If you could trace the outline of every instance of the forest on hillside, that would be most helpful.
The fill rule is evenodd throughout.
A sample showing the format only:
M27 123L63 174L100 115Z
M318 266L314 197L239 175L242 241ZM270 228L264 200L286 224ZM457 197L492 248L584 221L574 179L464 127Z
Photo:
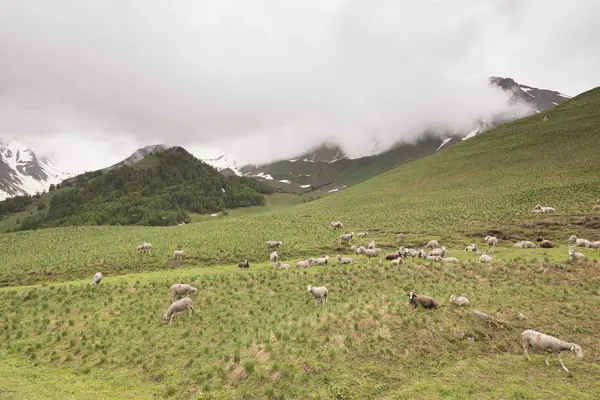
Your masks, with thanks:
M171 225L189 221L188 212L199 213L210 213L240 207L264 205L265 201L264 194L274 193L274 189L266 183L244 177L225 177L211 166L197 159L179 146L156 153L131 166L123 166L112 170L88 172L50 188L50 200L46 207L39 207L37 212L22 219L15 230L26 230L64 226L87 225L148 225L152 226ZM22 209L27 200L13 200L5 208L9 210Z

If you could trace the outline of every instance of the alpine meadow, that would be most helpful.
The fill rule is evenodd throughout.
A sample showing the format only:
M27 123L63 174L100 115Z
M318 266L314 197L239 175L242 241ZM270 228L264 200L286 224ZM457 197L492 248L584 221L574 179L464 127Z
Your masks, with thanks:
M211 182L223 182L237 191L235 197L210 187L211 204L194 204L197 213L220 212L211 218L192 214L187 224L170 226L58 226L63 223L78 225L76 217L29 214L37 229L0 233L0 397L10 399L48 398L141 399L152 398L197 399L597 399L600 388L600 313L600 249L572 246L571 236L600 242L600 139L600 88L592 89L548 110L506 124L325 197L304 203L295 195L277 192L250 179L211 176ZM569 372L562 370L557 356L531 351L531 361L524 357L522 331L530 328L582 346L583 359L566 350L560 355ZM420 250L433 238L460 262L442 262L406 257L396 266L384 257L401 247ZM184 282L198 289L191 297L194 313L180 312L169 325L161 319L171 304L170 286ZM80 221L102 217L99 202L81 192L69 192L85 205ZM204 193L190 192L179 178L166 174L187 204ZM438 308L411 307L408 293L433 297ZM383 259L359 256L351 246L367 245L373 240ZM328 288L326 305L316 305L307 285ZM329 255L328 264L296 269L297 261ZM480 262L480 255L464 249L473 243L493 258L491 263ZM273 249L290 270L275 270L269 258ZM459 307L449 301L451 295L466 296L471 304ZM513 246L522 239L536 242L536 248L519 249ZM125 166L128 175L145 174L143 166ZM487 249L486 235L500 240L494 251ZM553 241L555 248L540 248L537 237ZM553 207L556 212L532 213L537 205ZM105 276L97 286L89 283L98 270ZM568 249L584 254L585 260L571 260ZM354 258L354 264L339 264L336 255ZM135 251L144 241L153 244L150 252ZM354 232L351 243L340 243L340 235ZM110 192L98 191L108 205L114 199ZM282 241L277 250L266 247L269 240ZM191 176L202 168L189 159ZM342 221L343 229L331 229L330 221ZM149 160L160 160L172 155L168 150ZM186 252L181 260L172 258L178 248ZM126 187L119 186L122 196L133 196ZM164 191L161 198L167 204L172 191ZM154 201L139 197L144 208ZM223 212L224 206L246 206ZM237 268L246 259L250 268Z

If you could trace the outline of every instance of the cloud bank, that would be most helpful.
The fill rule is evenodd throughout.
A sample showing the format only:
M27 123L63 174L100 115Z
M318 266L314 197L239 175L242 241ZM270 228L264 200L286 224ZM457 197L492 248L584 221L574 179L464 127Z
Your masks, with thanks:
M600 14L600 3L594 0L579 0L576 6L565 7L563 2L551 0L495 0L475 2L465 0L379 1L306 0L302 1L231 0L162 2L154 0L85 2L74 0L0 0L0 137L16 137L55 152L59 161L69 158L72 168L102 167L144 145L156 143L176 144L202 152L226 152L242 163L255 163L295 155L326 140L340 143L352 155L364 153L374 137L384 148L401 139L411 140L429 126L467 131L475 119L507 110L507 94L488 86L488 76L510 76L522 83L574 95L598 85L600 34L594 17Z

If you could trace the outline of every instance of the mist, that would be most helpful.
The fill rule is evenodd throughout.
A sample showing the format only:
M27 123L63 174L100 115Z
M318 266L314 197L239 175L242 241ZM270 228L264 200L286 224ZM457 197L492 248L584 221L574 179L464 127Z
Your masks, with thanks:
M595 17L600 14L600 4L593 0L581 0L566 8L564 2L532 0L438 1L232 1L108 1L96 2L66 1L0 0L0 137L18 137L51 151L68 168L99 168L125 157L137 148L156 143L180 145L203 157L227 153L239 163L260 163L294 156L325 141L338 143L354 157L370 151L370 143L376 138L382 150L401 140L412 141L425 131L469 131L477 119L511 111L507 93L488 85L489 76L509 76L521 83L574 95L598 85L600 34Z

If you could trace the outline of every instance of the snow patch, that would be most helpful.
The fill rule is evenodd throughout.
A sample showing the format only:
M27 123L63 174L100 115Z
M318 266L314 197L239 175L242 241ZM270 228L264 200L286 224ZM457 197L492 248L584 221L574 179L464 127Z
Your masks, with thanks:
M213 213L209 215L212 217L218 216L218 213Z
M478 132L479 134L480 128L476 128L476 129L470 132L464 137L463 136L462 140L465 140L473 137L477 135Z
M279 180L279 182L288 184L292 183L288 180Z
M444 139L441 145L437 148L436 152L451 140L451 138L447 138L445 139Z
M262 178L268 180L273 180L273 177L271 175L260 172L260 173L251 176L258 178Z
M557 106L559 105L559 104L555 102L550 102L553 104Z
M301 188L307 188L313 186L309 184L307 185L300 185Z
M557 94L560 96L568 99L572 98L573 97L560 93Z

